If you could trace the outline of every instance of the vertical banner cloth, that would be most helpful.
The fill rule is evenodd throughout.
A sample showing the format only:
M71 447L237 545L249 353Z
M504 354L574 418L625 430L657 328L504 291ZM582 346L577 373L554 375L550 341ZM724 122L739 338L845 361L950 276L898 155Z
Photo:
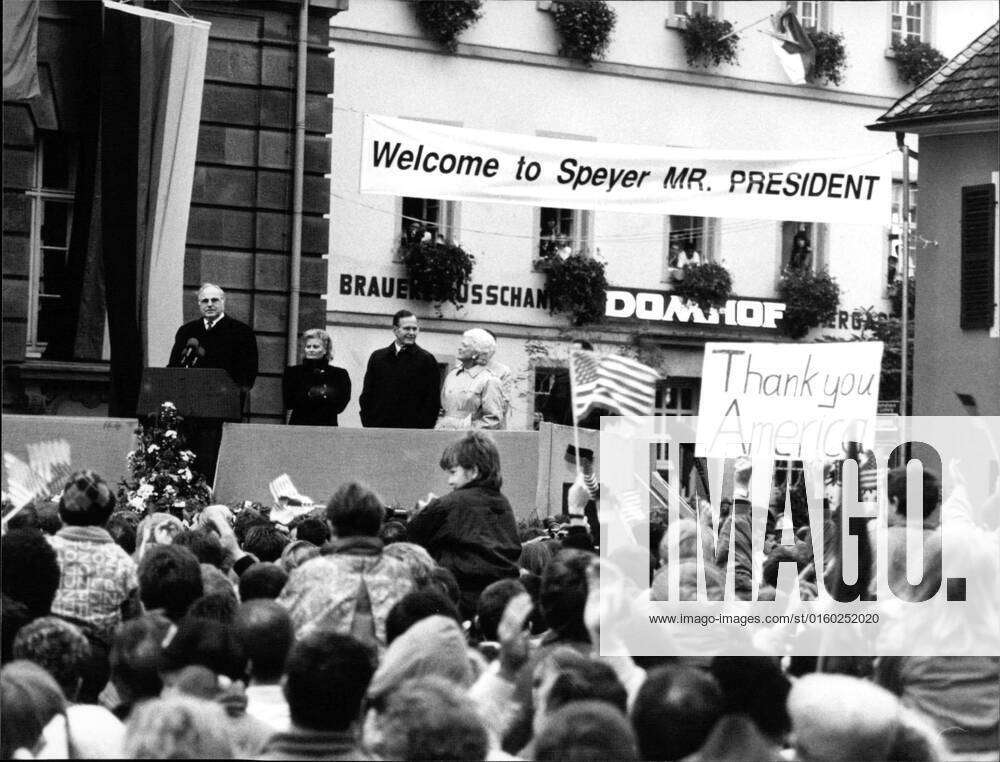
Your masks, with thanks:
M892 152L875 155L798 156L778 151L759 152L672 148L566 140L462 128L369 114L365 115L359 190L364 193L625 212L777 220L801 219L809 221L885 225L890 211Z
M883 343L879 342L859 342L827 344L709 343L705 346L696 440L696 456L725 458L756 456L784 459L821 460L842 457L845 442L855 441L870 449L874 442Z
M40 94L37 59L37 44L39 0L7 0L3 4L3 100L27 100Z
M182 323L183 267L210 24L203 21L105 1L101 118L101 204L105 279L112 358L112 415L134 414L142 365L166 365L175 329Z
M620 415L633 416L651 415L655 400L655 383L661 377L657 371L632 359L616 355L601 355L587 350L574 350L570 357L570 374L574 419L579 420L594 407L607 408Z

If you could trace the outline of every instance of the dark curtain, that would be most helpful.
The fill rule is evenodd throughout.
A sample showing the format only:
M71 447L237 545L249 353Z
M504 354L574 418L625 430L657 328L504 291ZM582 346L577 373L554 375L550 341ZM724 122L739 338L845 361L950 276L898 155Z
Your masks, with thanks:
M101 79L101 139L100 143L101 181L100 198L104 279L111 350L111 379L108 415L126 417L135 416L143 362L137 311L137 214L136 210L139 142L141 59L141 19L130 13L104 12L104 40Z
M99 197L99 137L101 78L101 44L102 8L99 2L86 2L75 6L79 19L79 34L72 38L75 44L68 53L79 66L78 75L71 80L75 93L64 93L65 97L76 99L74 111L80 116L76 124L62 124L63 129L77 136L77 172L72 230L70 236L66 275L61 293L59 322L63 329L46 347L45 358L64 360L72 359L97 360L101 358L104 333L103 285L100 281L100 227L99 206L95 206L95 197Z

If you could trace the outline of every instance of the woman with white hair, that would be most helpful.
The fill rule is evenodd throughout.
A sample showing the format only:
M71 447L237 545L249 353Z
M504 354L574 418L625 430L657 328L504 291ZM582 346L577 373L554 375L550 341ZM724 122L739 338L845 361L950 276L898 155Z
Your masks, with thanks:
M495 350L495 340L486 330L475 328L465 332L456 354L459 364L449 372L444 381L441 393L442 411L436 424L435 429L503 429L505 403L500 381L480 360L488 361Z
M323 426L338 426L338 416L345 408L351 396L351 380L346 370L332 365L333 356L332 339L324 329L309 329L303 335L305 356L301 364L286 367L282 381L282 387L285 408L289 416L288 423L292 425Z

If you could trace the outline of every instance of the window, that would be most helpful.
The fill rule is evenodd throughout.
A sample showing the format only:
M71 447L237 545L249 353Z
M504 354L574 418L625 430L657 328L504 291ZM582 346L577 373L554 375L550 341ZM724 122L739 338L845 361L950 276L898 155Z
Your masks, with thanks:
M700 389L700 379L694 378L676 377L660 382L657 387L653 415L678 417L685 416L696 416L698 412ZM686 497L695 491L706 495L705 486L698 483L704 480L694 458L694 445L682 445L679 457L679 462L682 477L674 480L671 475L672 467L670 463L671 453L669 443L654 443L652 447L653 468L660 477L669 484L676 485L679 492Z
M677 0L673 3L674 9L674 14L680 16L711 15L712 11L712 2L704 2Z
M800 0L797 2L790 2L788 5L796 14L803 28L810 30L817 30L821 28L823 23L822 12L824 9L821 3L817 0Z
M671 282L676 280L686 261L692 264L699 264L715 260L715 239L716 221L711 218L671 215L665 218L663 282Z
M552 393L555 388L559 397L558 387L564 390L569 390L569 369L564 366L539 366L534 368L534 429L542 420L564 424L568 410L557 410L561 403L552 399ZM568 397L561 402L568 401Z
M791 269L804 269L814 272L825 268L825 251L827 232L827 227L825 223L797 221L786 221L781 224L780 250L781 273Z
M891 222L889 237L889 249L887 257L886 276L885 284L888 289L901 280L901 262L902 220L901 215L903 182L894 181L892 188L892 199ZM916 227L917 213L917 185L911 182L910 189L910 207L909 216L911 236L909 242L910 257L909 262L910 274L912 277L915 263L916 239L912 234Z
M34 185L27 193L31 199L31 226L29 276L29 299L27 321L27 356L40 356L48 342L59 336L66 330L63 307L73 215L75 178L75 157L64 135L42 132L37 143Z
M993 183L974 186L964 186L961 191L961 244L960 277L961 298L960 309L960 328L965 329L987 329L993 326L995 301L994 282L996 220L995 215L996 193Z
M458 237L460 228L459 213L459 204L455 202L413 197L401 197L397 203L397 211L399 242L445 240L453 243ZM405 118L432 124L460 127L463 123L459 122L424 118L415 116L400 115ZM394 261L400 261L398 246L394 252Z
M923 2L902 2L892 1L891 6L891 39L893 43L912 39L916 41L927 41L927 4Z
M457 205L452 202L410 197L402 197L400 207L400 230L402 241L436 240L441 237L449 241L453 239L457 228Z
M589 253L591 238L591 213L579 210L552 208L539 208L539 218L537 256L543 258L558 256L564 259L570 254L581 253Z

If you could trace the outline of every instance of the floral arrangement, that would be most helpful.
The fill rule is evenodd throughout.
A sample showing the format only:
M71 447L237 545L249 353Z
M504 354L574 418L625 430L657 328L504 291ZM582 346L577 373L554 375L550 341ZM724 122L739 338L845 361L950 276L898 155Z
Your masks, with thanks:
M730 22L701 14L687 17L685 25L681 30L688 65L706 68L724 63L736 64L738 56L739 35L733 33L733 27Z
M814 82L837 85L841 84L846 63L846 52L843 42L843 35L817 30L808 30L807 34L815 49L815 60L809 73L809 79Z
M826 323L834 317L839 306L840 290L836 280L824 270L816 273L800 270L787 270L778 284L778 294L786 305L784 316L781 320L781 327L788 336L795 339L804 337L810 329Z
M457 308L462 308L458 300L462 288L468 284L476 258L457 245L439 238L428 240L404 240L400 242L399 253L413 287L412 290L415 296L433 301L438 311L444 302L449 302Z
M712 308L723 308L732 294L732 277L728 270L719 263L710 262L700 264L690 265L684 268L684 278L676 283L672 290L674 294L688 301L698 304L699 308L706 312Z
M582 253L574 253L564 259L557 255L541 258L535 262L536 269L546 274L546 290L549 300L550 313L561 312L570 314L574 326L601 322L605 315L607 283L604 264L598 260Z
M118 503L141 515L156 512L195 512L211 501L211 492L203 476L194 469L196 455L185 447L184 437L180 432L181 418L172 402L163 402L154 420L141 425L135 430L140 445L126 457L132 478L120 482Z
M552 11L555 24L561 39L561 44L558 52L560 56L575 59L588 66L605 56L616 21L615 11L603 0L564 0L553 4Z
M457 37L480 18L481 0L421 0L410 4L425 35L453 54L457 49Z
M947 58L930 44L911 38L904 40L896 40L891 46L897 68L897 74L900 80L911 85L919 84L929 77L947 62Z

